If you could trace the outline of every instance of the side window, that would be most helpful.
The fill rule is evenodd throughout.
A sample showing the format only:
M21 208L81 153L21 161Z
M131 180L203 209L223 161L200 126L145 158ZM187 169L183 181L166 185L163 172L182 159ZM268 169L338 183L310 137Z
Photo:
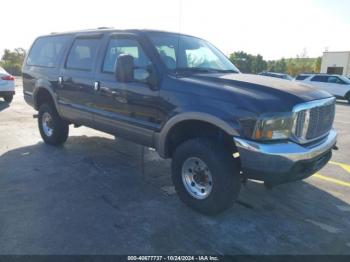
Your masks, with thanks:
M43 37L36 40L31 49L26 62L27 65L35 66L48 67L57 67L58 63L68 39L68 36L51 36L47 37Z
M335 76L330 76L328 79L328 83L343 84L345 84L343 80L342 82L342 80Z
M145 67L151 64L150 59L146 55L137 40L133 39L111 39L109 43L107 48L105 57L102 70L103 72L112 73L115 71L115 67L117 60L118 56L122 54L127 54L133 56L134 60L135 67Z
M159 45L161 46L156 46L158 52L161 58L169 69L175 69L176 67L176 58L175 47L171 46L163 45Z
M317 75L319 76L314 76L311 80L311 81L316 82L328 82L328 76L327 76Z
M298 75L296 78L296 80L303 80L307 78L308 77L310 76L304 75Z
M92 69L93 62L96 56L100 39L79 39L79 38L75 40L73 45L69 53L66 64L66 68L70 69L83 70L88 71Z

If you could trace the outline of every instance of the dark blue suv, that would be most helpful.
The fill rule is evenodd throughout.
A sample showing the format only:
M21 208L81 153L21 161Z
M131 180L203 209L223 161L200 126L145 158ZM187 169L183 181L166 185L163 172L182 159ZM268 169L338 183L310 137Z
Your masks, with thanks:
M243 74L217 49L207 41L191 36L160 31L99 29L94 30L53 34L39 37L34 42L23 65L24 95L26 102L38 110L38 126L43 139L47 144L56 145L64 143L67 139L70 125L91 127L156 149L162 158L172 158L172 176L175 187L181 199L191 207L203 213L214 214L224 210L231 206L238 196L242 182L248 179L262 180L268 185L275 185L305 178L316 172L328 162L336 142L336 133L332 128L335 111L335 100L330 94L310 88L302 84L260 76Z

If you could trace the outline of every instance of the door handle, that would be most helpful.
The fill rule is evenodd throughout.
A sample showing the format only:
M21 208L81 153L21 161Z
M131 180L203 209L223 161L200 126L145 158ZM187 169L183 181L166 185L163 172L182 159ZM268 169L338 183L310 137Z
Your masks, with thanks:
M94 90L97 91L100 89L100 83L97 81L95 81L94 84Z

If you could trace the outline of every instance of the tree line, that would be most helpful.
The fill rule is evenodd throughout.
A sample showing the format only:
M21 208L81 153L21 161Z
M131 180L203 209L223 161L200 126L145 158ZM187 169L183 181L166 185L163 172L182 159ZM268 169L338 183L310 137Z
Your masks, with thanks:
M287 59L283 58L278 60L268 61L264 60L262 55L253 55L240 51L239 52L235 52L229 55L229 59L244 73L249 73L256 74L265 71L284 73L294 76L300 73L319 73L321 65L321 57L315 58L307 58L305 50L303 55L299 55L295 58L289 58ZM17 76L21 75L21 67L27 51L23 48L16 48L13 50L5 49L0 61L0 66L2 67L11 74Z
M259 73L263 71L268 71L280 73L286 73L292 76L295 76L301 73L319 73L321 65L322 57L314 58L307 58L305 50L302 55L299 55L295 58L290 58L286 59L284 58L277 60L267 61L263 59L263 56L259 55L252 55L241 51L235 52L230 55L229 58L243 73L250 73L255 74Z
M9 73L15 76L17 76L21 75L21 69L24 59L26 55L26 50L23 48L15 48L15 49L11 51L10 49L5 49L0 61L0 66L6 70Z

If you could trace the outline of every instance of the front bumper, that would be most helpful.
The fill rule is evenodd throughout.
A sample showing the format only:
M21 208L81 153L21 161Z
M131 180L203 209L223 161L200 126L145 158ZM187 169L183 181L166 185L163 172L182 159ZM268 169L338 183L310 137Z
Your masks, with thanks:
M273 185L285 183L306 178L320 170L330 160L332 153L332 149L336 143L337 137L336 131L333 128L326 137L321 140L310 145L300 145L290 141L271 143L261 143L236 137L233 137L240 156L243 173L249 178L264 181Z

